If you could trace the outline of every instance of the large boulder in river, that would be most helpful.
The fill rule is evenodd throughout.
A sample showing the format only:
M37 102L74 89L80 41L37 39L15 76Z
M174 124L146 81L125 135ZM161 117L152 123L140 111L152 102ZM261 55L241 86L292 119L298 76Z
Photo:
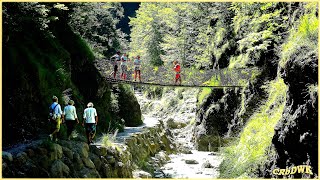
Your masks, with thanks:
M130 126L133 127L141 125L143 123L142 119L140 106L136 98L129 85L120 85L119 83L119 88L118 101L120 110L119 114L122 119L124 119L125 123L126 126Z

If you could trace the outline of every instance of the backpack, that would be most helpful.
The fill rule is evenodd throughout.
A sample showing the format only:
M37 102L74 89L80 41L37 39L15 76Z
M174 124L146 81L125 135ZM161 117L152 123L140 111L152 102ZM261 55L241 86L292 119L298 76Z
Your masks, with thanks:
M52 107L50 105L49 115L48 119L54 121L56 121L57 116L54 112L55 108L60 104L56 104L58 105L54 106L54 108L50 108Z

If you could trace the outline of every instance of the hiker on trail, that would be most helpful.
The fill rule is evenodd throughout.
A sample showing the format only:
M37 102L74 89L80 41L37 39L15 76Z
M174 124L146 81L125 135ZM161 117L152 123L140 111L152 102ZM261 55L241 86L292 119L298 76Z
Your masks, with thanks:
M138 73L139 80L141 83L141 62L139 54L134 60L134 81L136 81L137 75Z
M76 109L74 105L74 101L73 100L69 100L68 105L64 107L64 109L63 113L67 128L67 132L68 140L70 140L72 131L73 131L76 124L80 124L79 123L77 116Z
M114 68L113 72L110 74L113 74L113 78L116 79L116 75L118 70L120 59L120 51L116 51L118 52L110 58L113 66Z
M121 79L126 80L127 74L127 63L129 60L125 52L122 57L121 55Z
M95 108L93 108L93 104L94 103L90 102L87 104L87 108L84 111L83 117L84 119L83 123L82 124L84 127L84 122L85 120L85 126L86 134L88 142L88 144L93 143L93 141L92 141L95 135L96 131L96 126L98 122L98 118L97 113Z
M181 85L181 77L180 73L181 71L181 67L177 60L176 60L173 62L174 66L174 70L176 73L175 79L175 83L176 85L179 80L179 85Z
M53 102L49 108L49 119L48 117L49 122L53 124L54 128L54 130L49 136L51 141L52 139L53 141L53 136L55 139L56 142L57 140L57 133L58 133L60 129L60 125L63 119L63 116L60 104L58 104L58 98L55 96L53 96L52 99Z

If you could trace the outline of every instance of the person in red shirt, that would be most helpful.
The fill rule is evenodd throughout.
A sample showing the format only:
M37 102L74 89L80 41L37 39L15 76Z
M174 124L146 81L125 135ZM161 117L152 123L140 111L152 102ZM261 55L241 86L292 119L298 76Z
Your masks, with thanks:
M176 60L173 62L174 66L174 70L176 73L175 79L175 83L176 85L179 80L179 85L181 85L181 77L180 73L181 71L181 67L177 60Z

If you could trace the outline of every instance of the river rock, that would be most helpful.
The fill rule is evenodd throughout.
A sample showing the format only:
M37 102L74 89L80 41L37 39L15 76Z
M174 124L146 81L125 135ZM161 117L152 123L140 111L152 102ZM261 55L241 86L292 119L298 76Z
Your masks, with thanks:
M133 174L133 178L152 178L152 175L149 173L145 171L140 170L138 171L134 171Z
M207 161L203 163L202 166L204 168L213 168L213 167L209 161Z
M2 152L2 159L7 161L12 162L13 161L13 157L11 153L3 151Z
M194 160L190 159L192 160L185 160L185 163L188 164L199 164L198 161Z
M61 160L56 160L52 165L50 170L51 174L52 177L55 178L67 177L68 176L70 171L68 166L64 164Z

